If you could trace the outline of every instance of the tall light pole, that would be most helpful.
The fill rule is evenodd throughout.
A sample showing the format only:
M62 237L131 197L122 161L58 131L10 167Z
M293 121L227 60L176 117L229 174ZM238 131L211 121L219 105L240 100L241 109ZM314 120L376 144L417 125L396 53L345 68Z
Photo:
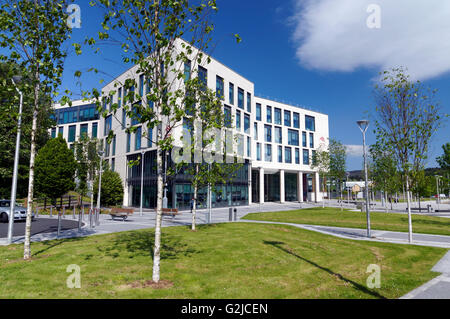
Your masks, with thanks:
M100 161L99 176L99 185L98 192L97 205L97 209L100 214L100 208L101 190L101 181L102 175L103 157L104 151L98 151L98 153L100 157Z
M370 217L369 205L368 184L368 177L367 166L366 151L365 138L365 134L369 125L369 121L367 120L358 120L357 123L363 135L363 147L364 159L365 181L365 188L366 206L367 228L367 235L370 239L371 236Z
M12 186L11 191L10 214L8 222L9 222L8 227L8 234L7 243L10 244L12 243L13 232L14 218L17 184L18 167L19 157L20 144L21 130L22 110L23 104L23 96L22 92L18 89L17 84L22 81L20 76L13 76L12 81L16 90L19 94L20 98L19 109L17 132L16 143L15 155L13 173Z
M144 164L144 157L146 150L145 149L141 150L141 152L142 156L141 157L141 178L140 195L140 216L143 216L143 188Z

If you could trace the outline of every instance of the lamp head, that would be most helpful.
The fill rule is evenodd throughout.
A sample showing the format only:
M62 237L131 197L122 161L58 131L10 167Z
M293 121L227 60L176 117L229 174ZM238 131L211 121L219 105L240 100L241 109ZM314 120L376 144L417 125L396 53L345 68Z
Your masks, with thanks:
M357 121L357 123L359 127L361 130L361 131L365 132L367 129L369 125L369 121L364 119L362 120Z

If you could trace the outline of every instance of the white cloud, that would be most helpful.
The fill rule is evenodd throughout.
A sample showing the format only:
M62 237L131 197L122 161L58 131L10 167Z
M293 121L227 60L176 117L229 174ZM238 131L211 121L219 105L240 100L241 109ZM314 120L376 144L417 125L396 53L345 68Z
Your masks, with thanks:
M295 14L291 19L295 24L294 40L298 45L296 54L301 64L309 68L328 71L352 71L361 67L382 70L392 67L403 66L407 67L411 77L418 79L425 79L438 76L450 70L450 1L435 0L296 0ZM366 22L370 14L366 11L370 4L378 4L381 9L381 28L368 28Z
M347 156L360 157L364 156L363 155L363 145L345 145Z

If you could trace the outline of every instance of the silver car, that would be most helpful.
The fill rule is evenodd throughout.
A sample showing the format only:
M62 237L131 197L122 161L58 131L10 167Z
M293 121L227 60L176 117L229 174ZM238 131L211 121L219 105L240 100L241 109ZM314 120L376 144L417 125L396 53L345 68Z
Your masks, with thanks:
M4 222L5 223L9 221L10 209L10 205L11 201L9 200L0 200L0 222ZM14 220L26 220L26 208L22 206L21 206L16 203L14 215ZM32 221L35 218L34 213L32 213Z

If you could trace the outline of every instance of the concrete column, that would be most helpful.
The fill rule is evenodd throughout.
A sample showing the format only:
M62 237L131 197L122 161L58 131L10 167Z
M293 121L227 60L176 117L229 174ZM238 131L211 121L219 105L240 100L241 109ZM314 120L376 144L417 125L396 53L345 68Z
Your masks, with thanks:
M319 183L319 175L316 171L314 174L315 188L315 202L321 201L321 197L319 197L320 184Z
M280 202L283 203L285 202L285 177L284 170L280 170L279 175L280 173Z
M264 170L261 166L261 168L259 168L259 201L262 205L264 202Z
M298 200L299 202L303 202L303 174L302 172L298 172L297 188L298 196Z

